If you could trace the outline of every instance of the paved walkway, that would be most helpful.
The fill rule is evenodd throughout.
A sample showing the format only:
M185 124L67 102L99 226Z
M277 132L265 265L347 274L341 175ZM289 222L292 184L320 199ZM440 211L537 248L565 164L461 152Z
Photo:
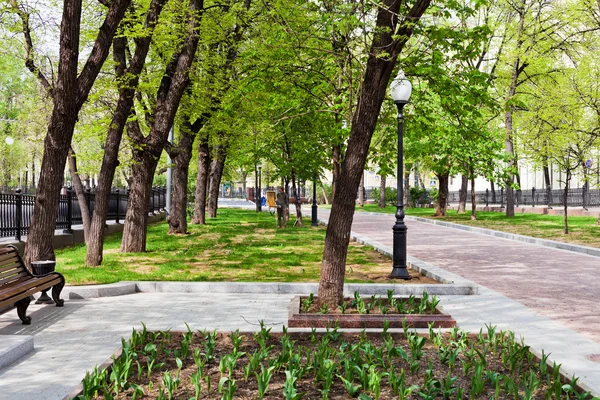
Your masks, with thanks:
M34 322L28 326L21 325L14 310L0 316L0 335L34 335L35 351L22 360L0 371L0 400L60 400L81 382L86 370L90 370L106 361L121 344L120 338L129 336L133 327L140 328L142 320L150 329L186 330L185 321L194 329L208 329L252 331L257 329L259 319L279 327L287 321L287 306L293 295L253 294L214 294L208 295L177 293L141 293L132 295L84 300L67 300L64 308L31 305L28 311Z
M503 239L406 219L408 229L407 250L409 255L452 272L502 294L585 335L600 344L600 258L516 241ZM395 221L394 215L356 212L351 231L387 246L392 246L392 227ZM322 217L328 217L328 211L320 210Z

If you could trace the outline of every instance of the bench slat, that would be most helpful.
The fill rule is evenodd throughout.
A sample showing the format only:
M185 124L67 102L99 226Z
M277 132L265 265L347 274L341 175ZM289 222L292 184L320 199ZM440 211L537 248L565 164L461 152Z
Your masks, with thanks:
M8 264L4 266L0 267L0 273L11 270L15 269L19 269L24 270L25 268L17 261L19 260L15 260L12 264Z
M11 274L7 273L3 275L0 274L0 288L2 288L2 286L7 284L11 281L19 277L30 277L32 276L25 271L21 270L22 271L18 271L14 270Z
M33 278L27 279L15 285L11 284L9 285L5 285L0 288L0 298L4 298L4 295L9 294L13 292L18 293L16 292L24 291L30 288L36 288L40 291L46 288L53 286L61 280L59 275L51 275L41 278Z
M9 281L4 285L0 286L0 291L5 289L9 286L16 285L29 279L31 279L31 277L25 276L15 276L10 278L12 279ZM10 297L10 293L8 293L4 295L0 295L0 299L2 299Z
M28 297L40 291L43 290L37 287L35 287L27 290L18 294L17 294L9 299L4 300L0 300L0 307L3 307L14 303L26 297Z
M15 293L11 296L6 298L0 298L0 307L4 307L15 303L20 300L39 292L44 289L37 287L32 287L21 292ZM59 284L60 280L52 285L50 286L54 286L54 284Z
M3 247L5 248L0 248L0 256L1 256L6 253L14 252L15 250L13 248L7 247Z
M12 254L6 255L5 257L1 258L0 259L0 266L13 262L18 262L19 260L19 256L14 253Z

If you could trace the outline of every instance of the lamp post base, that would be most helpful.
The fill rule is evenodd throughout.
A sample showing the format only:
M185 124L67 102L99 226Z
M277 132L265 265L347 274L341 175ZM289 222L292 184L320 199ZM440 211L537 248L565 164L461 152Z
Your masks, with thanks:
M403 266L393 266L393 269L391 273L388 277L388 278L393 279L397 279L410 280L411 278L410 274L409 274L407 269L406 266L402 267Z
M311 225L314 226L318 226L317 208L316 204L315 206L314 204L312 207L312 214Z

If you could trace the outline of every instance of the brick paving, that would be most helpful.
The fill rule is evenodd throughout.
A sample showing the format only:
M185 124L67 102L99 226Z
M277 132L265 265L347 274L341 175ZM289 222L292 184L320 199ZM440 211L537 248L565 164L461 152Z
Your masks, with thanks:
M585 335L596 342L600 343L600 265L600 258L576 253L439 226L408 220L407 254L447 270L502 294ZM392 227L395 221L394 215L356 212L354 216L352 231L387 246L392 246ZM328 218L328 210L319 210L320 217Z

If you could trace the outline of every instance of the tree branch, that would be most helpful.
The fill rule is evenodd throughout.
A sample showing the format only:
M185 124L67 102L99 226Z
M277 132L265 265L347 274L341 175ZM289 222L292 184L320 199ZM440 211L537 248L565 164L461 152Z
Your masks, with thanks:
M26 47L26 56L25 65L36 77L40 82L43 88L50 97L53 97L53 87L45 76L35 63L34 58L34 51L29 22L29 13L19 8L19 5L16 0L11 0L11 7L14 13L18 15L21 21L22 27L22 32L24 36Z

